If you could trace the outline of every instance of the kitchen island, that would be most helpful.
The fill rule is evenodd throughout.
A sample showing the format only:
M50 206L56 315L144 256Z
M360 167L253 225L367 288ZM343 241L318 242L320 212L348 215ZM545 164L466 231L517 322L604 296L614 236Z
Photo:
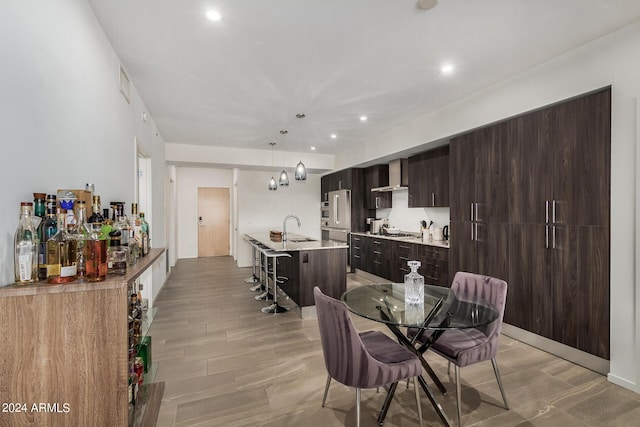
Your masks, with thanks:
M292 233L287 233L287 241L273 241L270 237L270 232L245 234L246 239L257 241L274 251L281 252L287 252L291 257L281 257L277 259L277 274L288 279L283 283L279 284L280 289L296 304L301 317L315 317L315 305L313 295L313 286L318 286L326 294L338 299L346 290L347 258L348 247L347 243L324 240L317 240Z

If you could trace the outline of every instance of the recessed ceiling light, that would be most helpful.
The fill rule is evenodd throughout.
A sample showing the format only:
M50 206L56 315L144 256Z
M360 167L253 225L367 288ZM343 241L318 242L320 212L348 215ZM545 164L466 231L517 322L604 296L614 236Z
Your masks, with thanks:
M337 137L337 135L336 134L332 134L329 136L333 139L336 139Z
M313 152L314 150L315 152L316 148L315 146L311 146L310 148Z
M211 10L206 13L206 17L210 20L215 21L219 21L222 19L222 15L218 12L213 10Z
M444 74L450 74L453 72L454 68L452 64L446 64L441 67L441 72Z
M361 116L360 117L360 121L364 122L367 121L367 116L363 115Z

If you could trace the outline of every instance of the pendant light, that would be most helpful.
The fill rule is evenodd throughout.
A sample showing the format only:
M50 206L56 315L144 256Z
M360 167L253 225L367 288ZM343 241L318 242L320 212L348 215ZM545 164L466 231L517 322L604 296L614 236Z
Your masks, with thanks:
M303 164L301 160L300 160L296 167L294 176L296 181L306 181L307 177L307 173L305 165ZM307 116L303 113L299 113L295 115L299 119L305 118Z
M268 189L272 191L276 191L278 187L275 178L272 176L269 182ZM272 154L272 167L273 165L273 147L277 144L274 142L270 142L269 145L270 143Z
M279 185L282 186L288 186L289 184L289 180L287 172L283 169L280 174L279 181ZM281 130L280 132L282 136L282 140L284 144L284 136L289 132L286 130Z

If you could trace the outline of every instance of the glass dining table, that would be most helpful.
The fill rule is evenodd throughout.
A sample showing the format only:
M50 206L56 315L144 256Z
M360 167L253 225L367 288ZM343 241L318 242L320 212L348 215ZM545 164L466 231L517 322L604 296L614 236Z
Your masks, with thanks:
M418 356L424 369L442 393L446 395L446 389L424 357L424 353L446 330L470 328L483 328L498 319L498 311L494 306L478 296L453 291L448 288L430 285L424 285L424 302L419 304L405 304L405 285L401 283L383 283L355 287L345 292L341 298L353 314L385 324L403 345ZM438 403L423 377L419 376L418 381L445 427L450 425L441 405ZM390 387L378 417L378 424L382 425L397 386L397 382Z

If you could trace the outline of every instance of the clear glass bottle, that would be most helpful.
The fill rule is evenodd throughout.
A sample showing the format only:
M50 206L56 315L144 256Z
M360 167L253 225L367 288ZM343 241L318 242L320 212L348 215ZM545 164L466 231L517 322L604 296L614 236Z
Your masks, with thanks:
M32 216L33 203L29 202L21 202L19 223L14 238L14 261L15 283L19 285L24 285L33 283L38 281L38 251L39 241L36 228L32 220Z
M424 277L418 273L418 269L422 264L418 261L408 261L407 264L412 271L404 276L405 292L405 304L414 305L424 304Z
M66 209L59 208L58 213L58 231L47 243L48 271L47 283L56 284L72 282L77 279L76 251L77 245L77 240L72 237L67 230L65 222L67 215Z
M39 269L39 280L47 280L47 267L48 263L47 258L47 241L57 233L58 227L58 222L56 216L56 195L46 195L46 205L45 203L46 210L45 219L40 224L38 228L38 236L40 241L38 257Z
M135 264L141 255L142 244L141 237L142 232L141 229L141 224L137 208L137 203L132 203L131 206L130 231L129 237L130 259L130 265Z
M76 201L77 211L76 223L69 229L70 234L76 241L76 262L78 279L84 280L86 272L86 265L87 253L86 242L88 238L89 231L87 227L87 217L86 202L83 200Z
M142 237L142 255L144 256L148 254L150 249L150 233L149 235L150 228L148 223L145 219L145 215L144 212L140 212L140 217Z

